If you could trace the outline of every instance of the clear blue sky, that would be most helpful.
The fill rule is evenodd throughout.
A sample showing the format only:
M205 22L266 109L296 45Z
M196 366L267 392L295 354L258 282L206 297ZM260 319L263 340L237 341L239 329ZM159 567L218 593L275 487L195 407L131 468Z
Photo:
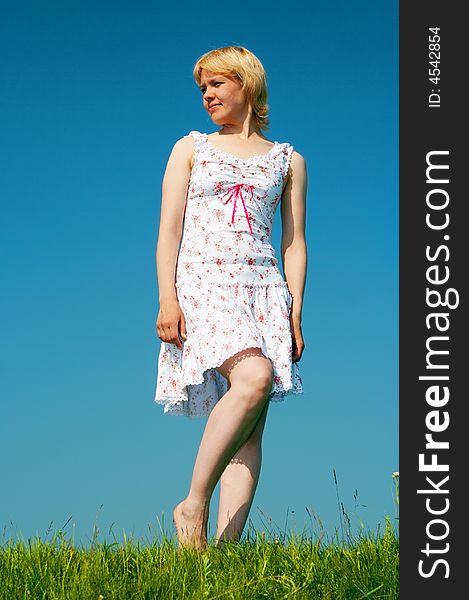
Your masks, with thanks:
M306 394L270 406L264 437L263 469L251 513L253 526L300 532L310 524L306 508L318 514L331 536L340 523L332 469L338 474L340 498L355 524L359 518L373 531L387 514L394 516L392 474L398 467L398 3L383 1L291 2L253 11L251 3L221 4L137 2L80 1L4 4L0 24L0 46L3 59L0 121L2 136L0 187L1 205L1 403L0 436L3 461L0 525L4 536L26 538L60 529L71 516L64 532L86 545L96 524L100 538L150 537L172 529L172 508L187 494L193 463L206 421L167 416L154 401L159 345L155 327L158 305L155 253L159 218L161 181L172 144L191 130L215 131L192 77L193 63L206 51L227 44L245 45L262 60L268 74L271 127L268 139L289 142L307 159L309 177L307 232L309 259L303 318L306 349L299 364ZM218 487L213 497L209 534L214 534ZM279 250L281 219L277 212L273 244Z

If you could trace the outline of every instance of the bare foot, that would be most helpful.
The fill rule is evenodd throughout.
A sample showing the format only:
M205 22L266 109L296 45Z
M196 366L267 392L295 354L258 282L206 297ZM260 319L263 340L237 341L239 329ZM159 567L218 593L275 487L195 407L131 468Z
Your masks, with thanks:
M201 551L206 550L207 544L206 531L209 513L208 508L203 508L197 511L189 507L186 499L179 503L173 510L173 521L176 526L179 544L179 547L192 548Z

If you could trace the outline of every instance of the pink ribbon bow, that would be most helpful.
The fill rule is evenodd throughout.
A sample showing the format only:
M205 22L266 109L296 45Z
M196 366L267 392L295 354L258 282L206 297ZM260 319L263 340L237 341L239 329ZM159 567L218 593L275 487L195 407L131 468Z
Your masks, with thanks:
M238 195L242 202L247 221L250 229L251 235L253 232L242 192L242 186L246 187L251 193L250 197L252 200L254 187L252 184L238 183L230 187L226 193L222 197L222 202L226 204L230 200L234 198L234 202L233 209L232 218L231 222L234 223L234 219L236 210L237 201Z

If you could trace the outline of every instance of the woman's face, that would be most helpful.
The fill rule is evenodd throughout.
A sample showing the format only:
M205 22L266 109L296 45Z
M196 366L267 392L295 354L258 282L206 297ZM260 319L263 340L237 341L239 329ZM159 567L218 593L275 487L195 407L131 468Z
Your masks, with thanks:
M235 75L219 75L213 72L203 69L201 73L201 81L200 88L203 94L203 104L215 124L219 125L232 124L238 123L243 121L248 111L248 106L241 88L241 84Z

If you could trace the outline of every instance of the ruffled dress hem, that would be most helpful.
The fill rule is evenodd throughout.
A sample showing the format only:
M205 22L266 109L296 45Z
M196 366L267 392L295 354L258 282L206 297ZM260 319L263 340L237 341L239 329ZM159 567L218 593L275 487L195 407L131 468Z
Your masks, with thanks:
M191 419L208 417L210 412L198 411L192 412L188 410L188 400L185 394L170 396L168 395L160 397L156 395L154 400L156 404L163 405L164 409L164 413L173 416L185 416ZM278 402L282 402L289 395L304 395L304 390L301 382L295 377L295 381L291 386L285 387L274 383L267 401ZM214 364L207 367L204 372L213 369L222 365L227 359L241 351L250 348L259 348L267 358L271 358L268 354L263 346L257 345L249 344L229 352ZM194 381L184 382L184 386L191 385L199 385L205 382L203 374ZM228 388L228 381L219 373L220 379L226 380L226 388L225 393Z

